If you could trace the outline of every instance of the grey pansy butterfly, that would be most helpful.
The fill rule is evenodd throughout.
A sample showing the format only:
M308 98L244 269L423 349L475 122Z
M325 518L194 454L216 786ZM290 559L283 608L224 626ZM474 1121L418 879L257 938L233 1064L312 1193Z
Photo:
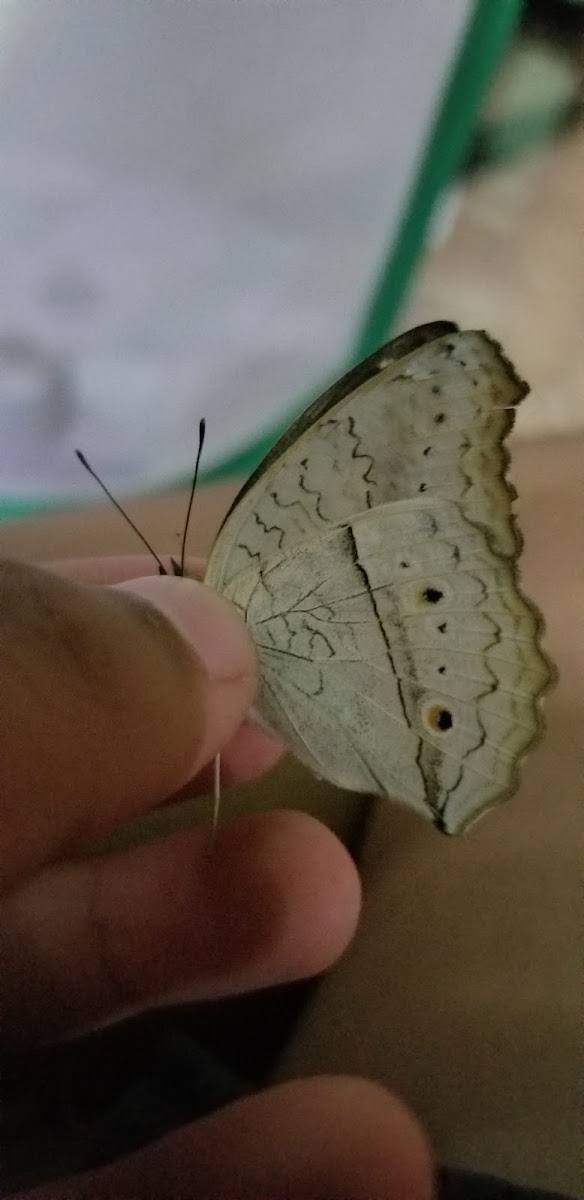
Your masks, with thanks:
M445 833L458 833L517 788L519 762L541 730L540 699L555 675L539 644L543 623L538 611L520 592L516 567L522 541L510 508L516 493L505 477L509 457L503 441L513 425L515 407L528 391L496 343L484 332L463 331L450 322L435 322L397 337L338 381L291 426L240 491L219 532L208 563L205 582L225 595L240 611L254 638L261 667L255 717L317 775L347 789L393 797L431 819ZM183 574L184 540L180 563L173 561L174 573Z
M429 817L445 833L459 833L489 807L511 795L517 786L519 761L540 730L539 700L554 674L539 646L542 618L519 590L516 565L522 542L510 510L515 493L504 477L509 457L503 443L514 421L514 407L529 390L485 332L460 332L452 323L438 322L399 336L337 382L292 425L239 493L218 534L204 580L231 600L246 620L258 649L260 677L256 714L260 722L316 774L344 788L393 797Z

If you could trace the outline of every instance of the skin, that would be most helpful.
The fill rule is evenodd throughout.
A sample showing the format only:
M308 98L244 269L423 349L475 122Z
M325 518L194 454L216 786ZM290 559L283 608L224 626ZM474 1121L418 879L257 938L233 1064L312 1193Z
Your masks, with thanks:
M156 1005L224 996L318 973L331 965L349 944L358 920L361 888L352 860L333 834L314 819L291 811L264 814L222 825L210 850L208 830L190 829L150 844L97 856L86 855L87 847L187 790L190 795L208 790L210 765L221 750L223 779L234 782L255 777L276 763L280 748L245 719L256 687L256 659L246 628L227 603L193 579L156 577L147 558L53 563L51 570L0 561L0 879L2 886L2 1028L12 1048L62 1038ZM25 1193L33 1200L193 1200L200 1197L429 1200L433 1190L429 1150L418 1124L401 1102L376 1084L358 1079L325 1076L281 1085L235 1103L102 1170Z

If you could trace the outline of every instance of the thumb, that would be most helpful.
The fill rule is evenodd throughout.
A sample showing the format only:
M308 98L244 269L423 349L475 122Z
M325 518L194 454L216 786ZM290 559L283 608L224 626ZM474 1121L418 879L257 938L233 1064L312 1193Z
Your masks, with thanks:
M144 578L110 588L79 585L32 566L0 560L0 885L6 890L48 859L75 851L162 802L185 783L222 748L241 723L252 701L256 677L255 653L245 625L229 603L199 582L185 578Z

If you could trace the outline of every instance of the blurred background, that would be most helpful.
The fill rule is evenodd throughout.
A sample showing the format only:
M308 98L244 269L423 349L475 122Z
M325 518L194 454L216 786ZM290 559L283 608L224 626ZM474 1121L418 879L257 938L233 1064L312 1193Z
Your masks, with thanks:
M450 313L463 325L484 327L496 334L533 388L528 402L518 412L516 436L584 431L584 264L581 217L584 194L584 8L579 4L533 0L524 6L521 23L488 93L461 172L450 221L440 243L425 253L399 316L400 326L413 324L441 313Z
M0 514L7 517L96 499L96 488L72 454L79 445L116 493L149 492L185 481L192 469L199 417L209 424L202 472L208 479L247 474L293 415L334 378L397 330L437 316L486 327L501 340L536 394L520 417L524 433L572 427L580 422L582 288L579 272L579 167L582 150L582 8L579 4L470 0L304 4L165 3L119 4L118 0L21 0L0 6Z

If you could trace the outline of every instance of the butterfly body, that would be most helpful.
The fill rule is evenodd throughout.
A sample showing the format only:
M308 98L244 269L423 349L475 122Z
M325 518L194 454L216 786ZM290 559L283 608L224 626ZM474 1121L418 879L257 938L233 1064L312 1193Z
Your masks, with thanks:
M515 494L505 478L508 457L503 442L513 423L515 406L528 390L488 335L437 322L399 337L335 384L289 429L241 491L221 528L208 564L206 582L224 593L244 615L258 650L260 678L256 709L260 721L315 773L345 788L394 797L432 819L444 832L459 833L487 809L516 790L519 761L540 730L539 700L554 672L539 647L541 617L519 590L516 567L521 542L510 507Z

